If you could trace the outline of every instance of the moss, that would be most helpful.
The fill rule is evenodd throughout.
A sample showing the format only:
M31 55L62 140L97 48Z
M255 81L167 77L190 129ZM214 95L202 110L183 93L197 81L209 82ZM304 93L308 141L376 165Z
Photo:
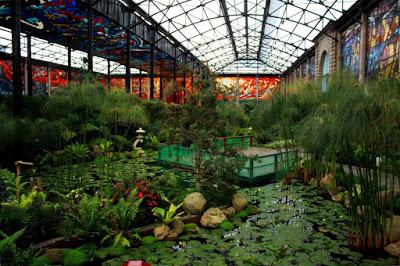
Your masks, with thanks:
M197 224L193 223L188 223L190 224L185 224L184 227L184 231L185 233L189 232L193 232L198 227Z
M230 221L226 220L224 221L220 224L220 228L226 231L230 231L234 229L234 226Z
M87 257L85 253L80 249L66 249L64 252L62 261L64 266L77 266L84 265L87 261Z
M240 219L248 217L250 215L247 209L243 210L242 210L236 213L235 216L236 218L240 218Z
M38 257L37 257L32 260L31 266L50 266L51 264L50 260L46 257L42 256Z
M110 247L98 249L96 253L96 257L102 259L104 259L108 257L118 257L124 254L126 250L124 249L126 248L119 246L115 246L117 247Z
M142 244L146 245L151 244L157 241L155 237L153 236L146 236L142 238Z

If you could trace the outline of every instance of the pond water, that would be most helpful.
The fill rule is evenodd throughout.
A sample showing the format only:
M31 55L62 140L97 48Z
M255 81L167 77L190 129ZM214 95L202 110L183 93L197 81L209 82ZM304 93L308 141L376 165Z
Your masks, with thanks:
M318 195L317 189L298 184L283 187L279 184L271 184L260 187L241 189L252 203L257 205L260 211L258 214L248 217L242 221L237 217L233 222L236 228L232 231L200 229L197 233L188 233L183 235L176 241L161 241L128 250L126 254L116 259L106 261L102 265L121 265L122 261L142 259L153 265L397 265L396 260L391 258L380 258L368 259L363 254L352 251L347 247L347 228L348 218L346 209L341 205L325 199Z

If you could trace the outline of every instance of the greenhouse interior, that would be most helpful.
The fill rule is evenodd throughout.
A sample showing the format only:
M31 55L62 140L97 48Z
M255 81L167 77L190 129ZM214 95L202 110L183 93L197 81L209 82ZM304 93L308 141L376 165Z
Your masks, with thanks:
M400 265L400 0L1 0L0 5L0 265L33 266L58 265L72 266L87 265L118 266L181 265L221 266L262 265Z

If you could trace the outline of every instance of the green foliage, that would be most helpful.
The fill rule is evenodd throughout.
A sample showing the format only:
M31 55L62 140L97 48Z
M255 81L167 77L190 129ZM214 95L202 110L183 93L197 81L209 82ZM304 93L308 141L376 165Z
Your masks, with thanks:
M203 181L201 191L206 198L209 206L219 206L229 204L236 192L235 184L237 183L237 171L244 165L244 159L237 155L237 153L233 150L225 149L227 150L219 151L215 150L210 153L211 154L210 158L203 163Z
M158 240L153 236L146 236L142 238L142 244L144 245L148 245L152 244Z
M162 223L167 225L176 219L178 219L183 213L184 212L177 213L177 211L183 204L183 202L175 206L172 202L167 210L159 207L153 208L152 211L153 215L157 217L161 220Z
M224 221L220 224L220 228L226 231L230 231L234 229L234 226L230 221L226 220Z
M64 266L80 266L85 264L88 260L87 256L83 250L79 249L66 249L63 254L62 262Z
M19 201L20 197L23 192L25 187L30 183L26 182L22 182L22 176L18 176L18 177L13 173L5 169L0 169L0 179L4 184L6 187L6 191L12 196L15 201ZM3 200L5 199L4 197Z
M51 262L47 257L41 256L39 257L37 257L33 258L31 265L32 266L51 266Z
M250 215L248 211L245 209L246 210L242 210L235 213L235 217L238 218L242 219L248 217Z
M227 136L244 135L242 134L236 134L241 128L245 128L249 127L249 117L246 115L243 107L233 102L223 102L217 106L217 110L220 121L224 124L223 127L223 135Z
M109 212L110 215L115 219L116 223L116 227L120 230L127 230L132 229L134 223L143 199L136 199L137 190L133 190L127 199L121 198L119 199L118 203L112 206Z
M104 141L100 142L100 152L104 154L105 153L110 152L112 150L113 142L109 140L102 140Z
M89 158L89 148L87 145L78 143L74 143L67 146L65 149L68 155L71 156L72 160L75 161L79 162L83 162L84 160Z
M67 232L64 230L70 228L76 233L83 236L87 236L94 232L97 232L101 234L105 234L108 230L107 225L107 215L108 211L107 208L99 198L95 196L90 196L86 194L78 195L69 199L66 211L66 219L62 225L61 223L61 229L65 234L69 234L73 232Z
M24 233L25 231L25 227L9 236L4 233L0 230L0 236L4 239L0 240L0 263L8 264L6 263L10 261L14 258L13 257L17 254L16 240L21 237Z
M345 166L341 164L350 164L354 166L347 170L347 188L350 193L351 230L356 239L352 244L360 248L381 248L387 240L387 231L390 230L384 221L393 217L393 206L386 206L387 199L394 189L394 181L393 176L398 176L400 158L398 152L400 132L399 128L400 106L399 79L371 80L361 85L357 84L351 74L339 73L331 79L328 92L322 94L317 103L309 113L296 126L296 140L303 148L309 159L332 162L330 166L325 164L327 172L335 173L337 164L343 174ZM354 184L355 177L359 175L360 185ZM380 157L380 165L376 165L376 157ZM358 193L357 185L361 188Z

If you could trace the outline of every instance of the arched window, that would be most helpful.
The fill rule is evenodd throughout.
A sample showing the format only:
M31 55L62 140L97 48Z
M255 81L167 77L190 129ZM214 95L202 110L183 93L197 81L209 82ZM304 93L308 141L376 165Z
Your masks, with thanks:
M326 92L328 90L329 84L329 69L330 67L329 56L325 50L322 54L321 60L322 64L322 84L321 88L323 92Z

